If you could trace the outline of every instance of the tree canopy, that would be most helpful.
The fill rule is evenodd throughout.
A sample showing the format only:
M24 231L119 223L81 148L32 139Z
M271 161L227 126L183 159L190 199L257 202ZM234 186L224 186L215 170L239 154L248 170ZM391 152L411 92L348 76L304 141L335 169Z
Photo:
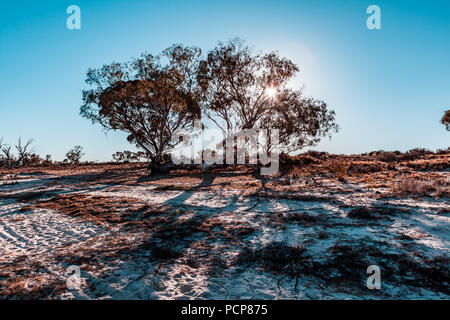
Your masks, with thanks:
M328 110L326 102L303 96L302 91L291 88L289 84L299 71L299 67L290 60L282 57L275 51L267 54L255 53L241 40L235 39L225 43L220 43L203 58L199 48L174 45L155 56L146 52L138 58L125 63L115 62L97 69L88 69L86 82L91 88L83 92L82 116L102 125L105 130L119 130L129 133L128 140L147 153L155 166L160 165L163 154L175 146L177 142L172 140L173 133L192 128L195 120L203 118L220 128L225 136L247 129L278 129L281 147L286 151L296 151L306 146L314 145L323 137L329 136L338 130L333 111Z
M147 152L154 163L159 165L163 152L171 147L171 137L174 132L191 126L193 121L200 118L199 92L196 83L196 73L201 51L197 48L189 48L178 45L174 45L156 56L146 53L128 63L112 63L101 68L88 70L86 82L95 88L83 91L83 105L80 112L83 116L101 124L105 129L120 130L129 133L128 140ZM167 60L166 64L160 63L163 58Z
M441 119L441 123L445 126L446 130L450 131L450 110L447 110L444 114L442 118Z
M299 71L299 67L290 60L285 58L281 58L277 52L272 52L267 54L255 53L240 39L234 39L226 43L221 43L215 48L209 52L205 60L201 61L199 68L199 81L204 93L203 111L205 116L217 124L226 135L232 132L248 129L279 129L280 143L286 152L295 151L307 146L314 145L323 137L337 131L338 127L335 123L335 113L327 109L326 102L304 97L301 90L290 89L289 83Z

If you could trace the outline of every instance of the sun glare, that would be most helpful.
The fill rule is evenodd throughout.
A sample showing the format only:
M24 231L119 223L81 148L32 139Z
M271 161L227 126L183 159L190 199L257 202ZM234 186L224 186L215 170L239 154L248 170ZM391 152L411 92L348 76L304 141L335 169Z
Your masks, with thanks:
M276 88L272 87L269 87L265 89L265 94L270 98L274 98L276 94Z

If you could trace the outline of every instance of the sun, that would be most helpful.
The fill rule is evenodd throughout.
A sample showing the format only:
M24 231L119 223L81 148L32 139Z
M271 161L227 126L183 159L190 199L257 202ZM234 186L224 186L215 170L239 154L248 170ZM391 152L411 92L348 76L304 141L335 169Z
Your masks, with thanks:
M273 98L275 97L277 92L276 88L272 87L268 87L265 89L265 93L269 98Z

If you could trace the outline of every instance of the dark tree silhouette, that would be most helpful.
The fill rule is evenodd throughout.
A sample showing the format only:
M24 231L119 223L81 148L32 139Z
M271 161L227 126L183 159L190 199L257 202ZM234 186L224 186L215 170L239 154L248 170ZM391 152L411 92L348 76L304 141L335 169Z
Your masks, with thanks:
M283 151L288 152L296 151L308 146L313 146L317 144L322 137L331 137L331 132L336 132L340 129L335 122L335 115L334 111L329 111L325 102L311 98L302 97L300 91L285 89L280 95L276 103L274 103L272 111L264 116L261 120L261 127L279 129L279 140Z
M446 130L450 131L450 110L447 110L444 114L442 118L441 119L441 123L445 126Z
M86 82L94 88L83 92L83 105L80 110L82 116L100 124L106 129L121 130L129 133L128 140L147 153L152 162L151 169L156 172L162 162L163 154L175 145L171 140L172 134L178 131L187 129L192 125L194 120L200 118L201 112L199 103L200 91L196 77L201 50L197 48L174 45L157 56L145 53L139 58L126 63L113 63L98 69L88 69ZM168 63L162 64L163 57Z
M0 154L0 166L6 165L9 169L10 168L12 164L11 153L11 147L3 143L3 137L1 137L0 140L0 151L4 154Z
M202 60L200 48L175 45L163 51L160 55L156 56L147 53L127 63L113 63L100 68L88 70L86 81L92 88L83 92L82 116L102 125L107 130L121 130L129 133L128 140L147 153L150 160L152 171L157 171L163 159L163 154L173 148L178 141L171 141L174 133L192 128L194 121L204 115L221 129L225 135L233 134L246 129L269 129L274 128L279 130L282 151L296 151L305 146L316 144L320 139L338 130L334 112L329 110L324 102L303 96L301 91L290 89L288 83L300 69L291 61L281 57L275 52L263 55L252 51L238 38L225 44L221 43Z
M17 156L15 156L10 145L3 144L3 138L0 138L0 150L3 154L1 161L3 163L9 168L12 168L16 166L25 166L29 164L31 159L32 164L36 159L37 154L33 154L32 148L31 147L34 139L30 139L24 144L19 136L18 143L14 146L17 152Z
M18 157L16 164L17 164L21 166L26 166L29 162L32 151L30 151L30 148L33 141L33 139L29 139L25 144L22 143L22 139L19 137L18 143L15 147L17 151Z
M4 144L0 144L1 150L3 153L4 162L8 168L12 168L15 159L13 154L11 151L11 146L9 146Z
M305 98L300 90L293 90L288 87L289 82L299 70L298 66L288 59L282 58L275 52L263 55L254 52L239 39L235 39L225 43L220 43L216 48L209 52L206 59L200 63L198 78L204 92L204 105L203 114L220 127L225 135L245 129L275 128L280 130L280 147L286 151L294 151L306 146L315 144L323 137L339 129L335 122L335 115L333 111L327 110L327 106L324 102L310 98Z
M79 163L81 159L84 154L83 149L81 146L75 146L73 149L69 150L66 154L66 158L67 162L74 164L79 164Z
M112 157L115 162L124 163L128 163L134 161L136 161L140 159L140 154L127 150L126 150L122 152L116 152L116 153L112 155Z

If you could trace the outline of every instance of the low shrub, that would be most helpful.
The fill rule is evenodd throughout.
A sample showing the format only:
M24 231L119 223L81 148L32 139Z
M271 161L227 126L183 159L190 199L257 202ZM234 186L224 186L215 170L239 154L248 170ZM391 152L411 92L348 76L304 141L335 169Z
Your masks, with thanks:
M317 164L321 162L321 161L309 155L303 155L291 156L287 154L283 153L281 154L280 155L280 164L283 166L288 167L299 166L297 167L306 166L312 164Z
M345 176L347 176L349 167L349 165L343 162L341 162L337 161L333 163L331 168L332 170L335 174L338 179L344 179Z
M394 190L399 193L403 194L408 193L413 194L433 196L439 197L446 196L450 196L450 183L449 179L444 181L440 180L428 181L412 179L407 179L409 180L404 180L399 183L395 186Z

